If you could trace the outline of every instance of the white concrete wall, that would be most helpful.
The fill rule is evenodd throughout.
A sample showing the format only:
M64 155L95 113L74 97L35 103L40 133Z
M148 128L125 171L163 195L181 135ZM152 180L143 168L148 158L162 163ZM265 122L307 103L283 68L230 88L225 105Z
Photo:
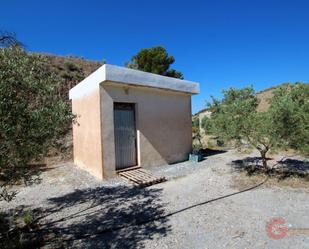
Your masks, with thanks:
M187 94L150 88L134 87L129 87L109 82L101 86L101 103L103 147L103 164L105 175L114 175L115 165L114 129L113 118L113 102L127 102L136 104L136 125L139 135L140 152L139 157L141 166L146 168L151 166L158 165L186 160L191 150L192 142L191 105L191 96Z

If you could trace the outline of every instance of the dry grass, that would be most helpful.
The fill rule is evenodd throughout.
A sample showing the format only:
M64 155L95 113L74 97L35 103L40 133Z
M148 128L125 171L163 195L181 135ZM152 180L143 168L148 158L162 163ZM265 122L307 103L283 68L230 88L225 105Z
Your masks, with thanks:
M97 69L103 64L95 61L84 60L86 59L70 56L65 57L43 54L47 61L48 65L53 72L61 78L63 79L63 84L60 89L59 93L65 101L69 101L68 96L69 90Z
M282 187L287 187L296 188L294 189L302 188L307 192L309 193L309 177L305 178L292 176L291 177L283 179L279 179L276 177L270 177L267 181L263 186L267 188L268 187L275 187L273 186ZM239 172L234 174L233 173L231 187L236 189L238 190L242 190L249 187L257 184L263 181L267 176L260 174L253 175L249 176L247 173L243 172Z

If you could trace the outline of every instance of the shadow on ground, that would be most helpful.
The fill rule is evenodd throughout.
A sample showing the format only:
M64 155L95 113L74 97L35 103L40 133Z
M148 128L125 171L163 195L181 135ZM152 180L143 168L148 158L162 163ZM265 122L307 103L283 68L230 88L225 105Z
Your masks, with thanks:
M269 175L276 176L280 179L284 179L288 177L293 176L304 177L309 179L309 161L305 160L301 160L288 158L280 161L274 161L270 158L267 158L267 162L270 167L269 171L265 171L262 166L262 157L246 157L246 158L239 160L232 161L231 166L237 171L242 172L246 172L250 175L261 174L261 173Z
M46 245L52 248L65 248L69 247L80 248L144 248L144 240L150 240L157 236L158 237L166 236L171 229L167 224L167 218L164 218L164 206L160 197L162 189L140 188L124 186L118 186L116 187L100 187L92 189L78 190L63 196L49 199L49 207L44 209L40 208L33 210L34 218L32 231L28 231L26 235L34 241L40 241L41 245ZM157 217L163 217L163 218L153 221Z
M32 163L24 165L24 167L21 167L21 170L23 170L23 175L25 179L23 182L18 182L16 185L16 186L29 185L41 183L42 180L41 175L44 172L49 171L53 169L57 168L57 166L49 167L45 164L41 163Z
M212 156L219 154L225 153L228 151L224 150L220 150L205 148L207 149L202 149L201 152L203 157L207 157Z

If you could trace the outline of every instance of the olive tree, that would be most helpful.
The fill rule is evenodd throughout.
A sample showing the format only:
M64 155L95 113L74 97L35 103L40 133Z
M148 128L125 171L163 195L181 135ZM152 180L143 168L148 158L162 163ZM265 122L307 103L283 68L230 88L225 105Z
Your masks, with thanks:
M256 111L259 101L252 87L248 87L238 90L233 88L223 91L223 100L212 98L213 102L208 104L211 112L211 117L203 121L204 128L206 131L215 135L220 139L226 141L234 140L237 145L248 143L258 149L261 155L264 167L267 167L266 154L273 145L274 142L270 133L271 133L269 129L271 126L269 116L265 113L259 113Z
M274 93L274 95L271 100L271 105L269 111L275 123L274 128L277 139L281 141L281 146L285 148L291 148L301 152L307 155L309 154L309 84L305 84L298 82L296 84L290 85L286 85L278 88Z
M308 85L299 84L290 85L278 88L274 93L274 97L270 99L270 106L265 112L258 112L257 107L259 103L257 96L252 87L248 87L241 89L237 89L231 88L222 92L224 97L220 100L212 98L212 102L208 104L212 113L210 118L205 118L202 123L203 127L208 133L213 134L226 141L235 141L237 145L249 144L257 149L260 153L264 168L268 169L266 156L269 150L279 148L294 148L308 153L309 129L309 110Z
M70 106L61 99L57 93L57 90L61 80L49 71L47 64L41 56L28 53L18 46L11 46L6 48L0 48L0 199L10 200L14 196L15 192L9 192L8 187L21 181L28 182L32 179L32 172L28 164L32 160L37 159L45 154L52 143L56 139L64 133L74 118L70 110Z

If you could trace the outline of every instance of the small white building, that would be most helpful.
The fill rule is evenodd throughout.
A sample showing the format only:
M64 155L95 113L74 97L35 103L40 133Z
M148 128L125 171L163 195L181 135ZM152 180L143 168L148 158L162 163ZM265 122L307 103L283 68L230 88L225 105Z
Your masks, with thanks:
M72 110L77 116L77 124L73 124L74 163L100 178L114 176L117 170L137 166L146 167L171 163L186 160L191 150L192 142L191 95L199 93L199 84L197 83L116 66L105 64L69 91L69 95L72 102Z

